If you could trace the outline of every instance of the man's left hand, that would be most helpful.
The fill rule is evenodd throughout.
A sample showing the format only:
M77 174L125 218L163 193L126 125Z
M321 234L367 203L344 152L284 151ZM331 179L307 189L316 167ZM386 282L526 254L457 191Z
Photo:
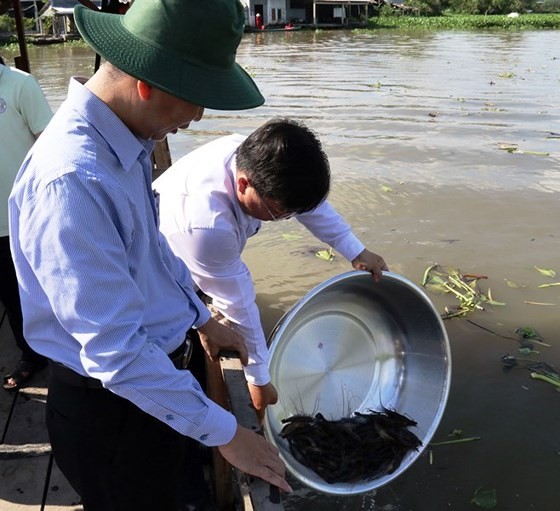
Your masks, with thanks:
M257 414L259 425L263 425L262 424L267 406L277 403L278 399L277 391L273 384L271 383L259 386L248 383L248 388L251 396L252 402Z
M197 329L203 347L210 358L215 362L219 360L219 353L223 350L230 350L238 352L240 360L243 366L248 365L248 352L242 336L231 328L224 325L213 318L211 318L207 323Z

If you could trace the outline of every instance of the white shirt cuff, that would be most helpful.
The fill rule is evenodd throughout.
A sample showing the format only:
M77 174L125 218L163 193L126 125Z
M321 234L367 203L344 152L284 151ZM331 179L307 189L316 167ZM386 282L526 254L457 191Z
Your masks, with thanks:
M271 380L270 374L267 365L263 364L252 364L244 367L244 371L247 382L257 386L267 385Z

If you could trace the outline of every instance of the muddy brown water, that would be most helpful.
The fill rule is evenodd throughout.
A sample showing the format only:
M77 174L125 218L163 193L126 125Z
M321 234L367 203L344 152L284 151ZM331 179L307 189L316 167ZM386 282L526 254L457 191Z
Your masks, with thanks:
M553 347L538 347L532 358L560 367L560 287L538 288L541 284L560 281L560 31L498 32L413 32L396 30L362 33L341 31L246 34L237 56L267 97L265 105L250 112L207 112L203 121L169 139L173 159L225 133L248 133L274 115L299 117L318 133L331 162L333 177L332 201L368 247L384 256L392 270L419 284L425 269L433 263L458 267L464 272L487 275L481 286L506 306L490 306L469 316L472 321L500 335L512 336L519 325L535 327ZM411 468L387 486L367 494L347 498L323 496L294 482L296 491L283 502L288 510L375 510L420 511L476 509L470 501L478 488L496 489L499 510L554 510L560 500L560 395L551 385L531 379L527 369L504 372L499 359L505 352L519 356L517 342L501 338L460 318L445 322L452 350L452 383L447 407L434 441L443 441L454 428L482 439L476 442L435 447L426 450ZM313 256L314 250L325 247L306 232L294 219L276 224L267 223L257 237L250 241L243 257L252 270L266 330L270 331L285 311L317 284L351 268L339 255L330 263ZM31 65L55 110L65 96L69 75L91 75L94 61L92 52L79 46L30 47ZM440 310L455 302L451 296L429 295ZM555 280L540 274L534 266L559 271ZM525 287L510 288L508 279Z

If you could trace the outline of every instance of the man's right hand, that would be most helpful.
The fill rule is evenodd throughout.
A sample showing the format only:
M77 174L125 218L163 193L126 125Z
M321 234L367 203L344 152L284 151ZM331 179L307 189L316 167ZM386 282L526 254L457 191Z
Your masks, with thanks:
M218 447L221 454L229 463L238 469L246 473L260 478L267 482L276 486L285 493L290 493L292 490L285 478L285 466L278 454L278 449L271 444L262 436L255 433L248 429L238 425L237 430L232 440L227 444Z

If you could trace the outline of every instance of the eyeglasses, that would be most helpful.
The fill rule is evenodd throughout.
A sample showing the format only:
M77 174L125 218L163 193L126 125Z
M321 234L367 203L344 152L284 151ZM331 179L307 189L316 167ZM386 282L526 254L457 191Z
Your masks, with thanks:
M273 222L274 221L285 220L293 217L296 213L297 212L287 212L279 215L275 215L270 209L262 197L257 190L253 187L255 190L255 192L264 206L267 212L270 216Z

